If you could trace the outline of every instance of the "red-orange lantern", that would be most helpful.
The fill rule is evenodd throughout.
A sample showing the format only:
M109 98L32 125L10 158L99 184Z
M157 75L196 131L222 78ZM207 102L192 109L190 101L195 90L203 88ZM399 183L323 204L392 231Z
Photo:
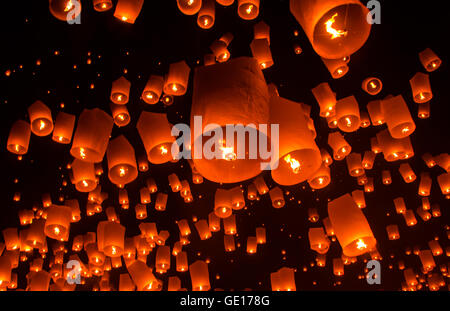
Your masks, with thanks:
M18 120L12 126L8 137L7 144L7 150L12 153L20 155L26 154L28 150L31 133L30 123L22 120Z
M325 82L320 84L311 90L315 98L319 105L320 109L320 117L328 117L335 114L335 107L337 102L335 93L333 92L328 83Z
M46 136L50 134L53 130L53 122L52 118L51 111L44 103L38 100L30 106L28 108L28 114L30 119L31 129L34 135L41 136Z
M113 5L111 0L93 0L93 5L95 10L99 12L103 12L107 11L111 9Z
M52 139L53 141L64 144L68 144L71 142L74 128L75 121L76 117L73 115L63 112L59 112L56 118L55 125L53 130Z
M124 22L131 23L129 24L134 24L141 11L144 1L145 0L119 0L117 3L116 8L113 16Z
M401 95L394 97L381 101L381 106L383 115L388 128L389 132L393 138L398 139L406 137L412 134L416 127L414 122L409 111L408 107L406 103Z
M189 267L190 277L191 277L192 289L194 291L206 291L210 290L211 286L210 286L208 266L206 262L199 260L197 260L197 261L190 265Z
M49 0L49 9L51 14L57 19L68 23L75 20L80 14L82 9L80 0Z
M183 14L188 15L193 15L197 14L200 9L202 5L202 0L177 0L177 5L179 9Z
M182 61L170 64L169 71L165 78L163 89L164 93L169 95L178 96L184 95L187 92L190 71L190 67L186 63L185 61Z
M333 79L337 79L341 78L347 74L349 70L349 68L346 62L342 59L341 58L337 59L330 59L322 58L322 60L324 64L330 73Z
M161 76L155 75L151 75L143 91L142 95L142 99L148 104L154 104L158 103L162 93L164 84L164 78Z
M261 69L266 69L272 66L274 62L273 61L271 52L269 42L267 39L263 38L264 39L254 39L250 45L253 57L257 60Z
M424 103L430 101L433 97L429 79L429 75L419 72L412 78L411 77L410 83L412 91L412 95L415 103Z
M130 115L126 106L127 105L119 105L112 103L110 105L111 112L114 120L114 122L118 127L122 127L128 125L130 122Z
M205 29L209 29L213 27L215 20L215 1L213 0L202 0L202 4L197 16L197 23L200 28Z
M439 68L441 66L442 62L440 58L429 48L428 48L418 54L421 62L424 67L428 72L432 72Z
M126 79L126 78L123 76L113 82L111 91L110 100L114 103L118 105L123 105L128 103L129 99L129 94L131 86L131 82Z
M119 185L124 185L129 183L136 179L138 172L134 149L133 147L123 135L121 135L114 139L110 140L107 151L108 171L108 176L112 183Z
M238 14L242 19L247 20L252 20L256 18L258 16L259 12L260 0L238 0Z
M380 93L383 87L383 85L380 79L373 77L368 77L370 78L366 78L362 83L362 89L370 95L376 95Z
M338 100L336 104L336 116L338 124L339 129L345 132L353 132L359 129L360 125L360 115L359 106L354 96L350 96L345 98Z

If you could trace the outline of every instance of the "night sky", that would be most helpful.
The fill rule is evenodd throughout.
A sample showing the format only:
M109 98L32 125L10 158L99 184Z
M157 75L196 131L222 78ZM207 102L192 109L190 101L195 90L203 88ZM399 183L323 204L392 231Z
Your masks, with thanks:
M156 222L159 230L169 230L171 235L166 244L172 246L178 239L178 227L175 220L188 219L192 232L189 245L185 247L189 262L210 259L209 268L211 287L229 290L271 290L270 274L283 267L297 268L295 275L297 290L400 290L404 277L396 262L403 259L406 267L420 273L421 264L418 255L405 255L405 249L418 246L422 249L428 248L428 242L438 237L445 254L435 258L437 266L433 272L438 273L440 265L449 263L444 250L450 246L446 231L449 224L449 202L442 194L435 177L445 172L440 167L428 169L420 156L427 152L435 155L449 152L449 108L450 101L448 57L449 5L443 0L432 0L411 4L405 1L382 1L382 25L373 25L369 40L357 53L351 56L349 74L338 80L333 80L320 58L314 51L301 27L290 12L288 0L262 0L259 17L251 21L242 20L237 14L237 2L228 8L216 4L215 26L209 30L199 29L195 16L184 16L178 9L175 0L147 0L135 24L127 24L113 17L114 9L101 13L94 11L91 1L82 1L81 25L69 25L54 18L49 12L47 1L9 1L10 7L1 19L2 57L0 64L1 151L0 228L19 227L18 211L42 205L42 193L50 193L55 204L60 196L80 201L82 220L71 225L71 237L66 245L70 252L73 236L91 231L96 233L97 222L107 219L104 212L87 218L85 210L87 194L77 192L68 178L67 163L71 162L70 145L56 144L50 137L39 137L32 134L28 153L21 160L6 150L6 142L11 125L18 119L29 120L26 108L39 99L52 109L53 118L61 111L77 115L84 109L97 107L109 113L111 82L123 75L132 83L128 107L131 117L131 123L124 128L113 127L112 138L123 134L131 142L138 156L146 153L135 126L141 111L166 112L170 123L189 123L192 94L193 69L187 94L176 98L172 106L148 105L139 98L150 74L165 75L171 63L184 60L192 69L202 62L212 42L228 31L235 36L229 48L232 58L251 55L250 44L253 38L253 25L259 21L264 20L271 28L271 50L275 65L263 71L266 81L277 85L280 96L310 105L317 133L317 145L332 152L327 143L329 129L324 118L320 118L318 106L310 90L321 82L328 82L339 98L355 95L363 112L370 100L403 94L417 127L411 138L416 156L408 161L418 177L414 183L406 184L398 173L399 162L387 163L381 154L377 155L374 168L366 173L374 178L375 192L365 194L367 207L363 211L373 231L382 260L382 285L368 285L365 279L358 279L364 272L364 259L371 260L368 254L360 257L358 263L345 266L344 277L334 277L331 260L340 256L342 250L337 241L331 244L326 267L311 267L317 254L309 248L308 228L320 226L327 215L327 202L361 187L348 175L346 161L335 161L331 167L331 184L323 190L312 191L306 182L290 187L281 187L286 193L286 207L274 210L268 194L255 201L246 201L248 207L236 212L238 236L234 240L242 246L231 253L224 252L223 231L214 234L210 240L200 241L192 221L194 217L205 220L214 207L214 194L217 187L231 188L242 183L244 190L251 180L236 184L219 185L206 180L200 185L190 184L195 202L186 205L178 193L172 193L166 177L175 172L181 179L191 180L191 170L186 160L153 166L126 187L130 198L130 210L122 210L118 202L118 188L108 181L106 157L103 162L102 191L108 192L109 198L102 204L103 208L114 206L128 237L140 234L139 221L135 219L134 207L139 201L139 190L150 176L156 180L159 190L170 195L165 213L154 210L154 194L145 222ZM417 104L413 102L409 80L416 72L425 72L417 53L429 47L443 60L442 66L430 75L434 97L431 102L431 118L424 120L417 118ZM440 205L442 216L425 222L417 215L418 224L408 228L402 216L395 212L393 199L403 195L407 208L414 210L422 204L417 192L419 176L422 171L429 171L433 179L430 203ZM370 148L370 138L386 126L371 127L344 135L354 152L363 153ZM246 251L247 236L254 236L257 226L267 227L267 244L258 245L257 254L249 255ZM374 98L361 90L361 82L372 75L383 80L384 90ZM173 256L172 267L166 274L156 276L167 286L168 276L180 276L183 288L191 288L189 273L177 273ZM39 254L36 249L28 262L19 265L19 288L24 288L30 260ZM385 227L396 223L400 230L401 240L388 241ZM307 211L311 206L318 209L321 219L315 224L308 221ZM111 271L111 286L117 290L119 274L127 272L125 267ZM381 183L381 172L384 168L391 171L393 183L387 187ZM94 277L76 289L89 290L99 279ZM262 175L270 189L276 185L267 170ZM304 52L296 56L293 46L297 42ZM21 202L13 202L14 192L22 192ZM147 263L152 267L156 251L152 250ZM64 179L68 181L67 187L61 186ZM88 262L84 252L80 259ZM43 267L48 269L48 258ZM50 253L52 240L48 239Z

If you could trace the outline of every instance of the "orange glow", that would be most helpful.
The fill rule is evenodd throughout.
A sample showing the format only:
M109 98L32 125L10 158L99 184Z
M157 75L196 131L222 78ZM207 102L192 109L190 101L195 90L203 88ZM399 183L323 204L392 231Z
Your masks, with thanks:
M64 7L64 12L68 12L74 7L74 3L73 5L72 0L69 0L66 4L65 9Z
M160 146L159 148L161 155L166 155L168 153L168 149L164 146Z
M337 30L333 28L333 24L335 23L335 19L338 15L338 13L335 13L330 19L326 21L325 26L326 24L326 31L331 35L331 39L335 39L347 35L347 31L339 30Z
M362 239L359 239L357 242L357 249L359 249L359 250L367 248L367 243L366 245Z
M298 174L301 168L301 165L299 161L294 158L291 157L291 155L288 155L284 157L284 161L289 164L291 168L294 173L294 174Z
M249 5L245 11L246 11L246 13L250 15L252 12L254 6L253 5Z
M119 175L120 177L124 177L126 174L126 169L122 167L119 169Z
M85 150L84 148L80 148L79 153L80 151L80 155L82 159L85 159L86 155Z
M59 235L60 234L60 230L59 227L55 227L54 230L55 235Z

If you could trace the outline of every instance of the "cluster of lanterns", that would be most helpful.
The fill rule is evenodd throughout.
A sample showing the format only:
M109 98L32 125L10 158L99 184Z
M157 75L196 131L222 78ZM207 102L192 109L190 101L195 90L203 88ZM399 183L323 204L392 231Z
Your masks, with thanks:
M385 161L391 162L410 159L415 155L410 138L417 126L402 95L369 101L366 113L353 95L339 99L328 83L323 82L311 90L320 109L320 115L329 125L328 146L319 147L315 141L317 136L310 106L281 97L274 85L267 85L262 71L274 64L270 50L270 29L263 21L255 24L254 38L250 45L253 57L232 58L228 47L234 36L228 32L211 44L211 54L205 55L204 65L194 69L191 125L195 116L202 116L204 124L213 124L225 131L226 124L279 124L279 155L276 169L271 170L271 178L279 185L270 189L260 174L262 159L235 158L236 149L224 149L224 158L189 160L193 180L180 180L176 174L169 172L167 181L173 193L179 193L187 204L194 200L189 184L201 184L204 178L222 185L216 189L208 219L196 219L194 226L200 240L207 240L223 228L224 252L235 252L236 218L248 202L269 194L273 208L283 208L287 202L281 186L296 185L306 181L312 189L323 189L333 181L330 169L334 161L346 161L349 175L365 190L356 190L328 202L328 215L319 226L317 209L309 208L308 219L315 225L307 230L311 251L316 252L316 264L320 267L326 266L326 256L332 241L337 241L342 249L342 257L332 259L333 273L338 277L344 275L344 266L357 261L358 256L368 254L375 259L379 258L377 241L363 211L366 206L365 194L375 191L374 178L365 174L373 168L377 154L382 153ZM161 290L165 285L155 276L174 269L181 274L189 271L192 291L211 290L208 262L199 260L189 264L188 253L182 249L190 243L191 228L187 219L177 220L179 240L172 245L165 244L171 233L158 229L155 222L145 222L149 205L155 196L155 209L162 212L166 210L168 194L160 191L155 180L149 177L139 192L140 203L133 207L141 234L128 237L113 206L105 209L107 220L97 223L97 231L75 236L70 235L71 224L84 220L78 200L64 200L62 205L56 205L48 194L43 195L42 206L33 210L24 210L19 213L21 228L7 228L2 231L4 242L0 243L0 289L17 289L17 273L13 271L21 261L30 260L30 270L27 276L27 290L75 290L75 286L66 280L74 275L66 265L67 259L79 262L78 272L83 282L93 276L100 277L95 290ZM12 125L7 143L7 151L20 156L27 154L31 135L50 136L54 142L69 145L73 160L68 166L71 181L76 190L87 194L86 217L103 212L102 204L109 194L102 191L99 175L103 173L102 163L106 161L108 180L119 188L118 204L124 209L130 209L126 186L152 166L174 161L172 127L165 114L141 111L136 127L147 155L136 158L134 147L123 134L111 139L112 128L128 126L132 117L126 108L132 84L124 77L120 77L111 85L111 115L100 109L84 109L79 117L60 111L53 122L52 110L39 100L28 107L29 121L19 120ZM365 21L369 10L357 0L290 0L290 9L333 78L338 80L348 72L350 57L367 41L371 26ZM189 85L190 67L182 61L171 64L166 76L151 75L142 92L142 100L149 105L173 101L173 97L186 95ZM433 181L428 172L414 172L408 162L402 162L398 170L405 183L412 183L419 178L418 193L423 203L415 212L407 208L402 196L394 200L395 211L403 216L407 226L417 225L416 214L424 221L441 215L438 204L430 204L429 196ZM413 101L420 105L418 118L429 118L429 103L433 96L428 75L441 66L441 60L430 48L418 55L426 73L417 73L410 81ZM432 240L426 250L416 250L430 290L437 290L445 284L442 277L449 275L445 265L436 274L434 257L442 256L444 252L438 241ZM178 10L187 15L197 14L198 26L207 30L213 26L215 18L215 0L177 0ZM436 178L442 194L450 198L450 157L447 153L434 156L428 153L421 156L428 168L438 166L444 171ZM371 149L361 154L353 152L344 135L372 125L381 129L371 140ZM295 269L283 267L269 275L273 291L296 291ZM125 22L134 23L143 5L144 0L118 0L114 16ZM238 0L237 10L241 19L254 20L259 14L260 0ZM416 271L399 261L399 268L404 271L403 290L416 290L422 287ZM249 255L257 253L257 246L266 243L266 227L256 227L254 236L248 236L246 250ZM50 11L57 18L64 19L73 4L70 0L60 1L50 0ZM362 82L362 90L373 96L379 94L384 84L379 78L369 77ZM126 265L128 273L121 274L118 285L110 284L109 271ZM107 11L113 7L111 0L93 0L93 6L96 11ZM389 240L399 240L401 231L395 223L385 228ZM182 290L181 280L175 275L168 279L168 290ZM204 136L193 136L191 154L204 145ZM392 184L391 171L383 170L380 174L384 185ZM153 249L157 253L152 268L147 265L147 256ZM230 188L225 185L251 180L246 189L241 186ZM219 5L230 6L235 0L216 0ZM43 260L50 258L50 271L43 270ZM78 255L85 251L89 261L85 264ZM32 260L28 258L36 248L40 255ZM271 134L257 129L258 134L269 139ZM52 257L46 242L52 241ZM171 266L172 256L176 257L176 267ZM16 193L13 200L20 201L20 193Z

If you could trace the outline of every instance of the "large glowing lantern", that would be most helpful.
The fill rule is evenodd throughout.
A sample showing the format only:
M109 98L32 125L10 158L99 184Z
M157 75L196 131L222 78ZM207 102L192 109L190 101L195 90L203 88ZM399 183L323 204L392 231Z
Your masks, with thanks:
M109 137L111 133L113 125L113 119L105 112L97 108L91 110L87 109L83 110L79 118L75 132L71 150L70 151L71 155L80 160L97 163L102 161L108 145Z
M170 161L173 159L171 149L175 139L171 134L171 126L169 123L165 114L149 112L143 111L141 114L137 124L137 128L145 148L147 155L149 161L154 164L162 164Z
M53 141L63 144L68 144L71 142L74 128L75 120L76 119L75 115L69 114L61 111L57 115L53 131L52 138Z
M401 95L387 99L381 101L381 108L383 116L388 128L389 132L393 138L399 139L411 135L414 131L416 127L414 122L409 111L408 107L406 103Z
M153 274L151 269L143 262L139 260L136 260L128 266L128 271L133 281L136 286L138 291L147 291L158 290L161 286L158 281Z
M7 143L7 150L15 154L21 155L26 154L28 150L31 133L30 125L27 121L19 120L12 125L8 138Z
M328 203L328 214L338 240L345 255L352 257L361 255L370 251L377 245L371 229L362 211L358 207L350 195L346 194Z
M207 291L211 289L209 278L208 266L206 262L199 260L197 260L197 261L190 265L189 268L192 286L192 291Z
M249 149L250 143L254 144L259 135L259 142L263 141L267 143L267 135L253 126L269 123L269 97L267 85L258 63L255 59L243 57L223 63L197 68L194 77L193 101L191 111L191 128L194 124L194 130L192 150L194 164L200 174L205 178L215 182L232 183L242 181L258 175L261 171L261 154L257 152L256 148ZM237 131L232 131L234 140L230 142L225 139L227 124L236 125L243 125L245 130L239 132L246 133L245 138ZM203 154L204 145L210 144L214 140L214 148L210 148L212 154ZM206 136L213 133L214 137ZM202 117L200 124L198 116ZM243 144L240 140L244 140Z
M114 103L118 105L123 105L128 103L129 99L129 94L131 86L131 82L126 79L126 78L122 76L118 79L114 81L113 80L110 98L110 100Z
M412 93L413 98L415 103L425 103L431 100L433 97L429 79L429 75L419 72L414 75L414 77L410 79L410 82Z
M268 39L263 38L261 39L254 39L250 45L253 57L258 60L259 66L260 64L261 69L265 69L270 67L272 66L274 62L273 61L271 52Z
M272 169L271 174L274 181L281 185L294 185L303 182L309 178L320 168L322 161L320 151L315 142L311 133L308 129L307 119L302 112L303 110L301 104L288 100L278 96L272 96L270 99L270 124L279 124L279 155L278 166L276 169Z
M200 9L202 5L202 0L177 0L177 5L179 9L183 14L188 15L193 15L197 14Z
M66 22L70 22L74 21L78 17L81 12L81 0L49 0L49 9L52 15L56 18L60 20Z
M367 22L367 18L369 11L367 7L358 0L290 0L290 11L301 25L317 54L324 58L335 59L343 58L353 54L363 46L370 34L371 24Z
M353 95L345 98L338 100L336 104L336 116L338 123L338 128L345 132L353 132L359 129L360 125L360 112L358 103Z
M41 136L46 136L50 134L53 130L53 123L52 118L51 111L42 101L37 101L28 107L28 114L30 119L31 129L34 135Z
M145 0L119 0L117 3L116 8L114 14L114 16L124 22L134 24L141 11L144 1Z
M96 177L93 163L86 162L76 159L72 163L73 182L77 190L81 192L89 192L93 190L97 187L97 181Z
M53 205L47 209L47 219L46 219L44 231L47 236L53 239L60 240L68 234L70 229L70 225L72 218L72 210L66 206L61 206Z
M108 172L108 176L111 181L112 182L117 185L124 185L129 183L136 179L138 173L137 166L134 149L133 147L123 135L122 135L110 141L107 150Z
M179 62L170 64L169 73L166 75L163 90L165 94L176 96L180 96L185 94L187 90L189 78L190 71L189 67L184 60Z
M270 274L271 284L272 291L296 291L295 276L294 271L295 273L295 270L291 268L284 267L275 272L274 272Z

